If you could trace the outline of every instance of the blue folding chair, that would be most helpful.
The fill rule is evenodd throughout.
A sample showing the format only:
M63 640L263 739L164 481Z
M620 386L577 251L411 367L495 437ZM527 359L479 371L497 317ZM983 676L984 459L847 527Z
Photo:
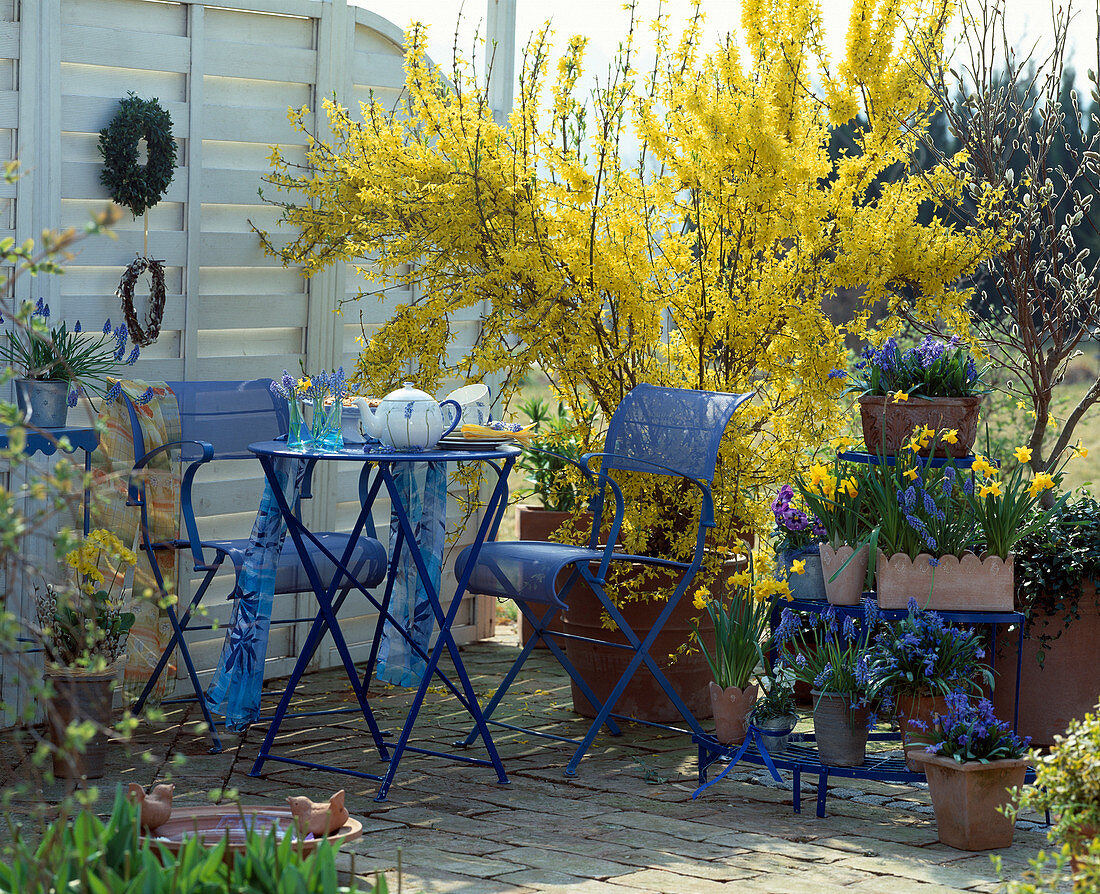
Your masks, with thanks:
M752 396L638 385L626 395L611 418L603 452L586 454L576 465L593 486L593 527L587 548L539 541L492 542L484 545L471 572L469 591L513 600L535 630L483 711L486 720L507 728L578 745L564 772L571 777L603 724L617 736L614 707L636 670L645 665L694 734L703 734L700 726L649 653L652 645L701 565L707 529L715 526L711 487L721 438L736 408ZM623 493L611 474L616 471L645 473L682 479L700 491L701 501L695 548L690 562L615 552L624 508ZM597 712L585 738L577 740L490 720L493 714L541 638ZM643 640L632 630L604 588L611 563L619 561L659 566L683 572L676 588ZM579 578L584 580L628 642L592 639L546 629L558 613L569 608L562 598ZM598 642L634 653L606 700L601 702L556 641L569 639ZM598 546L607 490L614 496L614 515L605 547ZM458 558L458 571L465 568L468 553L464 551ZM471 744L476 737L474 730L462 744ZM599 460L599 471L593 474L592 461Z
M134 406L128 403L134 441L135 471L131 478L128 504L140 507L141 549L146 550L162 600L166 601L172 636L133 710L139 714L177 646L195 694L165 703L197 699L212 739L211 753L221 752L222 746L184 635L187 630L213 630L213 624L192 625L191 618L227 559L231 561L235 577L229 600L237 597L237 582L243 566L249 539L211 540L200 537L192 495L194 478L200 467L215 460L247 460L255 464L255 456L247 450L248 443L285 437L290 420L286 401L277 399L270 391L271 379L244 381L169 382L179 407L181 440L146 451ZM166 541L152 541L142 472L156 455L167 452L186 463L181 483L182 538ZM156 555L167 550L190 550L196 571L204 575L182 615L171 601ZM371 522L360 537L347 566L364 586L375 586L385 579L387 562L386 547L377 539ZM276 573L275 594L314 592L293 542L288 536L282 548ZM342 557L350 539L346 534L327 532L316 535L328 554ZM314 544L313 557L325 586L331 585L335 564ZM314 621L312 616L272 619L272 625ZM309 479L303 482L296 511L300 513L300 500L311 497ZM338 609L353 584L347 583L333 607Z

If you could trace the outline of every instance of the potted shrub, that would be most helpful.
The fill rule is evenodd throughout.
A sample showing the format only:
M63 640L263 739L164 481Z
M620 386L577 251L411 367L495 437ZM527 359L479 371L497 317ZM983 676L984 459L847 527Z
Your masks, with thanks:
M826 608L807 630L797 614L787 607L783 610L780 624L775 633L777 644L791 647L781 653L793 676L810 684L814 695L813 721L815 738L821 763L840 767L861 766L864 762L868 733L875 716L875 704L880 686L873 673L872 656L872 635L881 617L872 599L864 599L864 614L860 620L850 615L840 620L833 605Z
M755 580L752 564L747 568L732 575L723 593L712 595L704 586L695 591L694 606L705 610L713 631L713 650L693 623L695 637L713 677L708 686L718 742L729 745L741 744L747 735L748 718L757 699L758 687L750 682L763 657L762 644L767 636L776 592L776 582L772 580Z
M794 696L794 679L788 668L774 667L771 672L759 677L760 694L751 715L751 724L758 730L763 746L771 755L785 751L789 738L799 719Z
M933 715L945 713L947 695L958 690L980 691L979 680L991 686L993 681L992 671L982 661L985 655L981 639L975 628L947 625L938 613L921 609L912 597L908 604L908 616L900 621L884 623L875 637L874 674L893 698L908 768L915 772L923 772L923 764L911 755L929 743L926 732Z
M1020 793L1017 811L1027 809L1039 812L1050 811L1057 819L1048 834L1052 840L1061 840L1069 844L1072 852L1078 854L1087 851L1090 843L1100 835L1100 702L1093 711L1085 714L1083 718L1070 721L1064 735L1056 736L1054 745L1046 755L1033 752L1030 756L1035 768L1036 777L1033 784L1024 787Z
M978 416L983 395L988 391L982 381L984 370L979 371L965 343L955 335L946 342L929 335L918 345L903 351L892 336L878 349L867 347L852 371L850 389L857 392L866 449L873 454L896 455L906 444L914 427L955 431L955 438L924 445L922 455L960 456L968 455L976 439Z
M825 532L826 540L820 546L821 563L827 597L830 604L857 605L862 597L868 568L870 524L864 508L864 480L869 473L867 465L846 463L837 459L830 468L820 463L813 463L807 477L800 476L795 480L798 490L816 521Z
M71 579L65 583L48 583L36 588L35 597L37 619L46 657L45 675L50 686L45 707L48 729L53 746L53 772L59 776L98 778L104 774L108 732L111 726L113 694L129 632L136 616L126 609L121 595L128 568L136 564L136 557L115 535L104 529L94 529L65 556ZM92 735L75 727L90 721Z
M41 297L35 304L25 300L16 314L13 328L5 333L0 341L0 362L9 365L20 374L15 380L15 390L19 408L30 423L39 428L56 428L65 426L69 407L75 406L81 391L103 395L106 389L106 376L120 363L133 364L140 354L137 345L127 354L128 333L125 324L112 329L109 319L99 334L82 333L79 320L71 331L65 323L49 328L50 309Z
M790 484L783 484L770 506L775 521L774 544L778 562L778 574L787 581L791 596L797 599L824 600L826 596L822 565L819 550L825 531L818 519L812 517L801 507L795 504L796 497L794 489Z
M1011 611L1013 602L1013 546L1021 536L1045 523L1045 514L1032 512L1045 492L1055 488L1060 474L1034 474L1021 462L1005 475L982 456L975 457L970 470L959 470L951 458L943 467L931 467L918 454L938 439L936 431L917 428L892 464L875 464L867 481L868 506L879 522L870 538L875 546L878 600L881 608L904 609L912 595L922 607L940 610ZM951 431L939 434L939 440L949 440ZM1017 455L1026 454L1026 448L1018 448Z
M1023 636L1023 661L1020 669L1019 729L1040 745L1050 745L1073 718L1082 718L1095 703L1100 687L1100 665L1096 660L1096 645L1100 638L1100 601L1095 582L1100 579L1100 502L1087 494L1067 504L1044 525L1023 536L1015 546L1016 562L1015 609L1026 615L1021 631L1012 631L1000 640L995 665L1000 680L1015 680L1018 637ZM1005 717L1012 708L1013 686L1002 686L995 691L993 700Z
M1014 833L1014 821L1006 810L1013 802L1013 791L1023 783L1028 761L1024 757L1029 743L1011 730L1010 725L995 716L992 703L983 697L974 705L968 692L960 690L946 696L946 712L935 715L928 733L930 742L926 750L913 752L913 757L924 764L941 843L963 850L983 850L1011 846Z

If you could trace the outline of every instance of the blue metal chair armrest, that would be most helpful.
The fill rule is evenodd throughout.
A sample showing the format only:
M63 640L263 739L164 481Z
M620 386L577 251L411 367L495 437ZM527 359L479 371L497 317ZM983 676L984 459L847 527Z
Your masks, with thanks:
M199 537L191 499L193 479L199 467L214 458L214 446L208 442L196 440L182 440L164 444L149 451L136 461L128 485L128 496L127 505L137 505L141 510L142 540L149 544L149 533L146 502L144 498L144 483L135 484L135 474L144 469L152 458L161 453L180 448L188 443L202 448L202 456L190 462L183 475L181 482L180 503L189 542L197 570L202 570L207 568Z

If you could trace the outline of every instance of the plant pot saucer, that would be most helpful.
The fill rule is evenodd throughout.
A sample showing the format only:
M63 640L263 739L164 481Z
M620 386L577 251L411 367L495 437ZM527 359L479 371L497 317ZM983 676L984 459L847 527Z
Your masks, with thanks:
M215 847L228 835L227 859L245 851L247 828L265 836L274 828L279 829L280 839L284 833L294 835L304 854L315 850L321 840L327 840L338 848L345 842L354 841L362 836L362 821L350 816L339 830L322 838L314 838L311 834L299 839L295 821L288 806L251 805L173 806L171 817L152 833L143 833L142 838L162 845L176 855L191 838L198 836L207 848Z

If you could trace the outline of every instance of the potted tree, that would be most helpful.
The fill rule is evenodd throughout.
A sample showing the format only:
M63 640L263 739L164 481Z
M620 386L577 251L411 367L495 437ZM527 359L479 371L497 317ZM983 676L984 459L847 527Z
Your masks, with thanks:
M71 580L64 583L48 583L36 588L35 601L39 630L45 651L48 694L45 706L49 734L53 747L54 774L59 776L97 778L103 776L112 711L113 696L127 639L136 617L123 603L122 592L127 570L135 565L137 556L106 529L95 529L64 556ZM83 729L90 723L91 735Z
M923 772L923 765L912 754L929 743L926 733L933 715L946 713L946 696L959 689L980 692L979 680L991 687L993 680L992 670L981 661L985 656L981 638L974 628L947 625L938 613L921 609L916 599L910 598L908 606L908 616L900 621L884 623L875 638L874 674L893 698L908 768L915 772Z
M1020 667L1019 729L1039 745L1051 745L1072 719L1084 717L1100 692L1100 667L1095 660L1096 644L1100 639L1100 602L1095 583L1100 577L1100 502L1087 495L1069 503L1045 525L1024 536L1015 546L1016 568L1015 608L1027 616L1020 630L1010 631L1000 642L994 661L999 680L1015 680L1018 637L1023 635L1023 661ZM994 702L1005 717L1012 708L1013 687L1001 686L994 692Z
M1008 723L997 718L991 702L982 698L975 706L968 691L960 690L946 696L947 711L934 715L927 750L913 752L913 757L924 764L937 824L939 841L961 850L981 850L1009 847L1014 835L1014 822L1007 808L1013 803L1013 791L1023 783L1028 761L1024 758L1029 743L1013 732Z

